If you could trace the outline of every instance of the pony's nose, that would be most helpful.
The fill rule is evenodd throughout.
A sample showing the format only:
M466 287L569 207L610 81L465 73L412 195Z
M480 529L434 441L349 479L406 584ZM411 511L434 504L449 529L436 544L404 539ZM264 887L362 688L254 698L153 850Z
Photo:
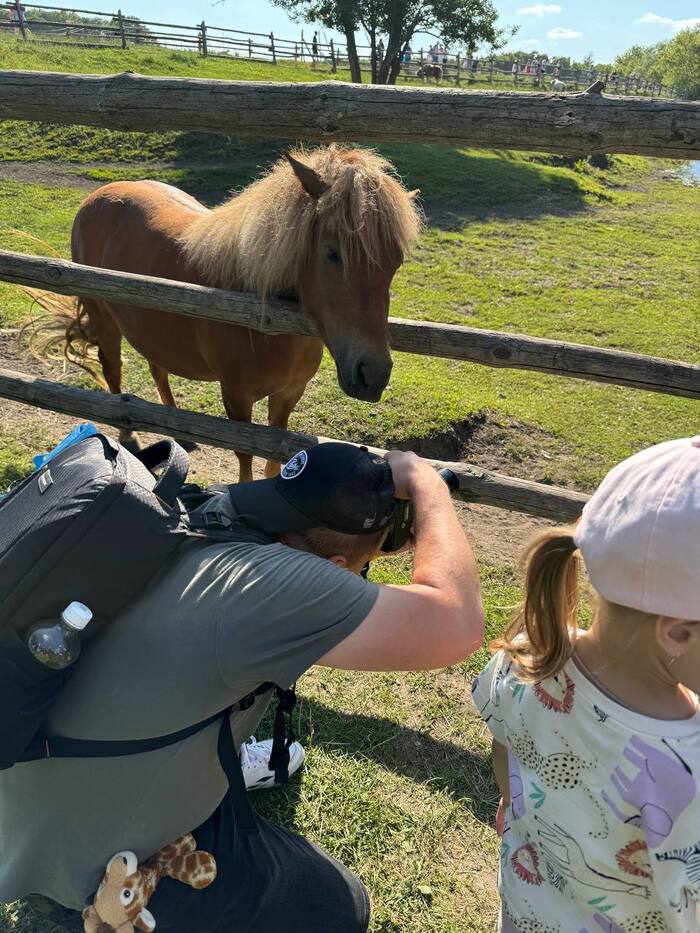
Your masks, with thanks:
M114 929L109 923L101 922L97 930L97 933L115 933Z
M388 384L393 364L390 357L379 359L366 357L357 359L353 367L352 374L352 385L350 394L359 399L367 401L379 401L386 386Z

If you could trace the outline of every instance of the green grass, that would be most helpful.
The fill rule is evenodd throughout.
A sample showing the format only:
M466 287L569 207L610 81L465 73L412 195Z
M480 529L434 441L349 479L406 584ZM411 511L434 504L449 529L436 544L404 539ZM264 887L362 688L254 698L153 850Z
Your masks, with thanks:
M532 154L390 145L382 147L409 186L421 188L428 221L420 248L395 277L392 314L532 334L700 362L700 271L694 252L700 230L700 191L664 177L669 165L628 157L616 159L610 171L558 165L556 159ZM492 824L497 795L489 770L487 739L467 704L468 683L489 654L485 648L459 668L434 674L366 675L316 670L302 680L299 733L308 750L306 773L284 790L255 797L256 808L318 841L362 875L372 892L375 910L372 933L485 933L494 929L496 842ZM367 405L342 397L327 358L293 418L292 428L380 444L430 445L464 423L490 429L481 454L500 458L503 471L590 488L618 458L656 441L697 431L697 402L561 378L398 354L391 384L381 404ZM12 122L0 137L0 159L33 162L51 159L62 176L58 188L0 178L0 247L40 253L45 248L14 233L24 230L67 257L71 221L85 193L72 185L70 171L100 182L151 176L179 185L211 204L253 179L284 149L284 143L189 134L134 134ZM6 43L4 66L82 71L138 70L144 73L309 80L307 71L208 60L156 50L100 52ZM0 426L0 489L28 470L32 454L59 439L37 412ZM519 592L513 569L480 560L489 638L498 635ZM217 386L174 381L182 405L222 414ZM28 312L28 301L16 288L0 283L0 327L14 327ZM49 933L16 904L0 913L0 933ZM143 361L127 352L125 387L153 399L155 393ZM397 582L409 580L408 559L397 556L374 568L375 579Z

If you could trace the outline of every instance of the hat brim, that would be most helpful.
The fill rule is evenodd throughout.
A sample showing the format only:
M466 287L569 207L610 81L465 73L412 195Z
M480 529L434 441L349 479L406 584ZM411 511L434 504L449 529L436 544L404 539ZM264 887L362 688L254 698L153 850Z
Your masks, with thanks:
M319 526L318 519L312 519L289 503L281 494L277 488L274 479L268 479L228 485L229 495L237 518L249 525L259 528L266 532L278 534L286 532L303 532Z

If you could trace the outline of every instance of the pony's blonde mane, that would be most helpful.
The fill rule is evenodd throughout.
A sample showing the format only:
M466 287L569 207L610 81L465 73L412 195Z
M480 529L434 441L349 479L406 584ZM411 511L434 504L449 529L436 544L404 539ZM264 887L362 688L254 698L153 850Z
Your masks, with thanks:
M413 195L409 194L393 173L390 163L370 150L348 149L332 145L311 151L296 151L293 155L315 170L328 188L317 201L306 193L288 161L283 158L263 177L193 223L181 239L187 257L209 285L255 292L262 296L294 290L300 268L317 244L319 231L332 238L344 260L364 258L371 264L390 256L402 258L415 242L420 231L421 217Z

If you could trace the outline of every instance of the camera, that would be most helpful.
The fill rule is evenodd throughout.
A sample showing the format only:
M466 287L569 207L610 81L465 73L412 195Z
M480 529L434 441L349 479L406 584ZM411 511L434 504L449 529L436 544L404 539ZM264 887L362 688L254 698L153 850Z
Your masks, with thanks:
M410 500L395 500L396 507L394 512L392 524L388 534L382 546L382 551L386 553L393 553L400 550L410 537L414 521L414 510ZM455 493L459 488L459 481L454 472L447 468L437 471L448 487L451 493Z

